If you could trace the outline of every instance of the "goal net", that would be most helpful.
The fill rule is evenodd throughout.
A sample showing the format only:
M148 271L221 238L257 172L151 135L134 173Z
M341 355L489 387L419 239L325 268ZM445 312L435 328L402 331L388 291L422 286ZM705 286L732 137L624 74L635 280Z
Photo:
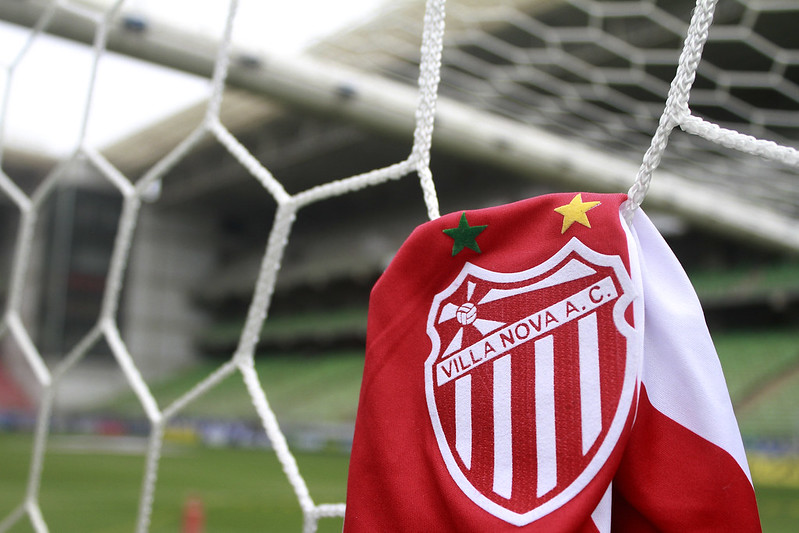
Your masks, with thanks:
M785 21L799 19L799 8L787 3L727 0L694 2L665 0L605 1L460 0L448 2L445 46L445 0L396 3L371 23L332 37L312 50L313 59L267 60L266 73L252 68L262 59L236 50L231 39L239 3L231 0L224 30L208 56L140 31L137 20L126 16L124 0L97 9L94 4L62 0L50 2L16 2L0 8L2 17L31 26L29 36L2 72L4 88L0 120L0 141L10 104L9 92L33 42L49 31L92 43L93 57L76 151L58 161L43 181L28 191L3 165L0 186L5 208L19 214L0 333L32 373L40 391L27 488L18 506L0 522L2 532L27 519L38 532L53 529L40 505L40 491L56 388L97 345L107 345L149 422L149 439L138 506L137 532L149 529L166 428L191 404L231 376L241 379L304 515L304 531L315 531L321 519L344 516L343 502L318 502L308 487L255 369L255 355L294 223L309 205L407 176L417 176L428 219L440 216L431 166L432 139L452 151L582 188L630 192L629 215L645 200L699 223L785 249L799 250L799 189L793 168L799 159L790 144L799 135L798 42ZM157 202L158 185L199 146L210 140L219 145L267 192L276 209L238 344L223 364L172 403L160 406L137 365L119 318L121 297L143 202ZM43 206L78 162L89 166L120 194L122 204L98 317L55 365L47 363L25 319L25 301L38 251L34 238ZM406 158L369 171L293 192L220 118L225 88L242 87L322 114L335 112L346 120L406 135L412 147ZM178 140L174 148L135 179L116 168L86 136L101 59L111 49L211 77L202 121Z

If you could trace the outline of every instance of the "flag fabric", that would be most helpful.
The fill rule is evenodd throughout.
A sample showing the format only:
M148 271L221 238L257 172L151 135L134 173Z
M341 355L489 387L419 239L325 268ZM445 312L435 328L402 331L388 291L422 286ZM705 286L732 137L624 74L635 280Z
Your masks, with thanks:
M486 531L607 532L760 531L757 507L741 439L720 366L697 299L683 270L655 228L639 209L629 227L618 213L626 195L552 194L494 208L454 213L420 226L408 238L372 291L367 330L367 351L348 480L344 532Z

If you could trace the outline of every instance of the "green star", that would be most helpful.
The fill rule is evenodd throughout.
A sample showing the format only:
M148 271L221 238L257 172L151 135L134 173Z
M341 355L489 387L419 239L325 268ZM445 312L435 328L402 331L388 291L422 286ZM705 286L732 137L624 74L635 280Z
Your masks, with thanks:
M452 256L455 256L466 247L467 247L478 253L482 253L475 239L488 225L470 226L466 218L465 211L461 216L459 224L456 228L444 229L443 232L454 240L452 252Z

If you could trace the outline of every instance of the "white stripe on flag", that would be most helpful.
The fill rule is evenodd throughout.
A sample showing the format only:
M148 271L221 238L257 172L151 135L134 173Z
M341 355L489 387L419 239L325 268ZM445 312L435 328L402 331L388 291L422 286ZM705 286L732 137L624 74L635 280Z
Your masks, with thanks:
M599 533L610 533L611 529L612 494L612 482L608 487L605 493L596 508L592 513L591 518Z
M602 427L601 397L598 342L597 321L596 313L592 313L578 320L579 349L580 363L579 369L580 379L581 416L582 424L582 451L585 456L599 437Z
M535 397L537 468L537 496L540 497L555 488L557 481L557 470L555 418L554 381L554 338L550 335L535 341Z
M471 398L472 392L471 375L465 375L456 380L455 385L455 429L456 449L467 470L471 468L472 444L472 403Z
M509 499L512 491L513 461L512 453L511 394L511 355L509 354L494 361L493 366L493 403L494 425L494 470L493 489L496 494Z

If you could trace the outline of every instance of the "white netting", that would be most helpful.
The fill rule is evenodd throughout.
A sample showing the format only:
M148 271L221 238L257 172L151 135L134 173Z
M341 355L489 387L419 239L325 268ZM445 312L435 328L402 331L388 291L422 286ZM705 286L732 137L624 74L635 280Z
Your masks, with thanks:
M65 160L28 197L4 172L0 177L0 188L19 208L21 219L7 308L0 331L15 341L32 369L42 390L28 488L24 501L0 525L0 531L6 530L27 515L37 531L48 531L48 526L39 506L39 489L56 387L65 375L102 339L107 343L130 385L134 390L151 425L150 436L140 500L136 531L147 531L149 526L166 424L190 403L236 372L240 373L254 406L303 511L305 531L315 531L319 518L343 515L344 503L318 504L314 502L270 406L254 366L254 353L269 307L282 256L298 211L306 205L416 172L420 178L428 213L432 219L439 215L429 164L443 30L444 0L429 0L422 40L422 59L413 149L408 159L393 165L312 188L294 195L288 194L281 184L218 120L229 62L231 36L238 5L236 0L230 3L224 35L219 44L205 120L173 150L134 183L85 142L87 124L92 112L92 96L99 61L106 49L107 32L125 0L119 0L104 12L86 11L65 1L52 2L31 33L26 44L5 71L7 88L13 82L15 70L33 42L47 27L56 9L77 10L96 23L92 75L76 151ZM122 285L142 200L151 188L206 135L214 136L270 194L278 206L246 321L233 357L183 396L167 406L159 406L136 365L120 332L117 317ZM95 167L121 194L124 202L99 318L89 333L53 368L48 368L21 319L23 296L38 212L47 197L62 178L64 169L75 160L84 160ZM3 111L7 109L9 90L4 92Z
M669 132L678 125L688 132L697 135L726 147L761 156L794 166L799 165L799 152L790 147L780 145L772 141L760 140L733 130L722 128L716 124L691 114L689 107L689 99L713 18L715 6L718 0L698 0L679 61L677 72L671 84L665 108L650 147L647 151L635 182L628 193L630 198L625 206L625 217L630 221L633 212L643 201L652 178L652 174L659 164L668 142Z
M699 3L684 56L679 57L680 43L688 32L694 0L567 0L552 2L536 0L451 0L448 4L447 36L443 53L440 95L507 120L506 129L521 125L581 146L571 146L571 155L559 153L555 165L547 158L548 140L503 138L494 150L518 169L529 159L543 162L524 169L563 182L574 172L577 180L607 188L607 174L595 155L611 155L621 161L639 162L660 122L654 145L660 147L668 136L671 148L649 153L647 167L662 156L661 170L647 201L708 225L715 223L754 229L754 238L797 250L796 227L799 222L799 181L795 172L796 154L791 148L799 138L799 44L791 27L799 16L799 6L795 2L725 0ZM412 34L419 29L413 4L398 3L376 26L345 33L316 47L314 53L327 59L368 69L407 83L415 68ZM771 139L782 146L723 133L720 129L701 124L698 116L752 137ZM703 216L708 199L721 207L713 216ZM766 156L768 161L729 151L727 146ZM675 125L690 133L702 132L702 138L670 132ZM489 141L498 136L494 129L482 139ZM694 81L688 112L688 91ZM664 114L663 101L670 99Z
M207 111L203 122L138 180L132 182L85 141L86 125L92 112L92 90L99 60L106 50L107 31L124 2L120 0L102 13L84 10L64 0L52 2L11 64L5 67L6 86L0 120L7 114L9 87L31 43L46 29L56 9L79 11L95 22L94 65L78 147L29 195L4 173L0 174L0 188L21 213L7 306L0 331L19 347L42 390L27 490L21 505L0 523L3 532L27 516L38 532L49 530L39 504L39 491L56 386L96 343L106 341L151 424L136 530L148 530L166 424L191 403L231 375L239 373L304 514L304 531L315 531L319 518L344 515L344 503L315 504L275 416L254 366L254 351L266 317L283 255L296 216L305 205L417 172L430 219L438 217L438 205L429 164L444 32L444 0L428 0L421 29L422 47L413 147L408 158L392 165L292 194L237 139L218 119L228 66L230 37L238 5L235 0L230 3L225 33L219 45ZM141 204L149 189L208 135L219 141L277 202L277 209L246 320L234 356L180 398L167 406L159 406L132 358L117 322L120 294ZM521 2L475 3L483 25L508 25L521 31L505 34L505 42L488 32L473 32L467 19L456 19L451 38L458 42L456 53L444 63L447 94L465 91L493 111L506 114L523 113L530 122L575 131L580 128L588 142L605 143L610 135L627 149L640 147L641 132L651 125L652 103L625 96L618 87L663 85L648 67L666 64L664 46L649 55L604 31L608 26L638 19L655 23L669 47L685 27L660 1L614 2L575 0L561 3L565 10L542 21L520 10ZM34 234L40 207L63 177L68 164L84 159L121 193L124 203L99 317L92 330L52 369L46 365L22 320L23 293L30 264ZM700 0L689 28L685 45L659 126L631 192L630 212L637 207L646 193L652 172L661 161L671 129L678 126L719 144L796 165L796 151L719 127L689 114L688 97L717 2ZM730 1L745 14L737 14L744 35L751 35L757 18L750 14L768 12L766 4L749 6ZM781 113L751 112L748 117L755 130L768 131L781 125ZM535 64L536 52L520 51L518 39L558 53L539 62L535 70L516 69L515 62ZM756 39L751 43L784 69L794 65L794 58ZM393 34L394 55L403 53L405 25ZM788 210L797 202L778 202L778 196L765 191L765 199ZM606 66L594 68L585 58L592 55L606 56ZM796 101L794 86L786 88L778 82L774 85ZM627 32L631 39L643 38L633 24ZM617 59L635 65L633 69L618 69ZM736 85L729 78L724 85L729 96ZM393 74L401 76L408 68L393 66ZM404 25L408 21L400 16L389 23ZM518 88L534 90L535 99ZM604 97L605 108L599 105L597 95ZM739 109L749 109L738 99ZM407 61L415 69L415 58Z

